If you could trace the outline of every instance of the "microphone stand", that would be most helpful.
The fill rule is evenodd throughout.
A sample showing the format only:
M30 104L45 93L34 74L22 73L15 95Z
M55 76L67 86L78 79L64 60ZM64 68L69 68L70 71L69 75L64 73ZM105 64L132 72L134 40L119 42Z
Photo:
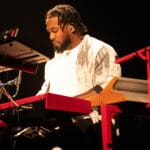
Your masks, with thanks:
M16 83L17 79L16 77L15 79L5 82L7 83L2 83L1 81L0 86L0 88L4 86L10 85L14 85Z
M16 97L19 91L20 86L22 78L22 71L19 70L18 76L14 79L6 82L7 83L4 83L0 82L0 88L2 88L4 93L6 93L7 92L7 94L5 95L9 95L7 91L6 91L5 86L10 85L15 85L16 86L16 90L13 96L12 95L13 98ZM13 99L11 98L10 97L11 96L6 96L8 97L10 98L8 99Z
M16 87L16 91L12 97L16 97L19 91L20 86L22 78L22 72L23 71L19 70L18 77L17 76L15 81L17 81L15 83Z
M116 60L115 62L118 63L120 63L130 60L135 57L138 56L143 60L146 61L147 69L147 73L148 87L148 97L149 99L148 100L150 101L150 46L148 46L146 47L131 53L127 55L117 59Z
M3 84L0 79L0 86L4 95L5 95L8 99L9 100L15 105L13 106L19 107L19 105L14 101L12 97L5 88L5 86L3 86L8 84L5 83Z
M9 100L15 105L13 106L19 107L19 105L14 101L12 97L16 97L17 93L18 94L21 81L22 71L19 70L18 76L16 78L5 83L2 83L0 80L0 88L1 88L3 93L8 99ZM16 91L14 95L12 96L9 94L5 87L7 85L15 85L16 87Z

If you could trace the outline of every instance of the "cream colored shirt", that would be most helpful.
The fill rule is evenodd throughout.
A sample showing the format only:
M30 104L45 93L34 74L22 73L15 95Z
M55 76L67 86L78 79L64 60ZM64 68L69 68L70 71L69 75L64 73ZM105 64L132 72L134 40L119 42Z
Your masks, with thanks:
M71 50L67 50L62 53L55 53L55 57L48 61L45 66L45 80L41 88L38 93L38 94L42 94L46 92L48 92L67 96L71 96L71 97L82 93L87 91L92 88L96 85L98 84L103 88L105 88L107 84L111 81L114 76L121 76L121 68L119 64L115 64L115 59L117 55L117 54L113 47L112 47L104 42L97 39L89 35L85 35L83 41L75 48Z

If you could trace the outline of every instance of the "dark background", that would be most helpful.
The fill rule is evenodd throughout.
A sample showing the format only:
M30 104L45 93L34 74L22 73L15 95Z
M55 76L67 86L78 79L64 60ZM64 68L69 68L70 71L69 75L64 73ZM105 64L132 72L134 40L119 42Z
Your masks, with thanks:
M145 0L138 2L132 3L128 0L123 1L105 0L84 0L65 0L67 1L59 0L20 0L15 0L11 1L9 0L5 0L0 3L0 31L5 30L3 29L19 28L19 33L17 38L27 45L39 52L47 56L51 56L51 46L45 29L44 20L44 16L48 9L57 4L62 3L67 3L72 5L77 8L81 15L83 21L88 28L90 34L112 45L116 50L120 57L131 53L150 45L150 37L149 6ZM22 79L19 92L16 98L25 97L33 95L39 90L41 85L43 81L43 70L44 64L40 64L36 73L35 74L31 74L23 72ZM127 77L143 79L147 79L146 61L137 56L133 60L127 61L121 64L123 76ZM3 82L12 79L15 71L15 77L18 71L14 70L13 71L5 72L0 73L0 77Z
M1 31L13 28L19 28L19 33L17 38L27 45L39 52L47 56L51 56L51 46L45 29L44 20L44 16L48 9L57 4L62 3L67 3L73 5L80 13L83 21L88 28L91 35L108 43L113 46L116 50L120 57L127 55L133 52L137 51L150 45L150 17L149 6L148 1L144 0L140 1L124 0L63 0L3 0L0 4L0 31ZM19 92L15 99L35 95L38 90L39 90L42 83L43 82L44 64L40 64L36 73L35 74L31 74L23 72L22 76L22 80ZM137 56L133 59L125 62L121 64L122 68L122 76L127 77L142 79L147 79L147 74L146 61ZM134 138L135 144L141 143L142 147L146 144L144 139L142 144L141 141L145 137L149 136L149 124L144 124L143 129L140 128L140 133L136 131L139 125L132 117L128 122L123 122L122 124L126 123L128 125L129 122L135 124L124 131L126 134L131 132L134 134L129 134L129 138L125 136L122 141L125 141L130 144ZM0 72L0 80L3 82L10 80L17 76L18 72L17 70L14 70L6 72ZM15 91L15 86L8 86L8 92L12 95ZM6 97L0 98L0 103L2 103L6 100L7 101ZM148 137L146 142L147 142L146 146L149 145ZM137 149L136 147L131 149Z

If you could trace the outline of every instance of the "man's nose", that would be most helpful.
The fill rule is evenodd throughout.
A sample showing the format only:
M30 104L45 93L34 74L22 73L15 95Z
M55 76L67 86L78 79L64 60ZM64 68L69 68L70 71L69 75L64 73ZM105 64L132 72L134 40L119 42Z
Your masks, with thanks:
M49 34L49 38L51 41L55 39L55 34Z

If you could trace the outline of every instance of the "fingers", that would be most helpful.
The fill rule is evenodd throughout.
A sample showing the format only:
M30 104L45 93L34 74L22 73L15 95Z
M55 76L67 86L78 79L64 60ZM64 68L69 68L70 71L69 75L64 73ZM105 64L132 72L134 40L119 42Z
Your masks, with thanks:
M101 121L101 117L98 112L99 111L94 111L96 110L92 111L89 115L94 125L95 124L99 122L100 119Z

